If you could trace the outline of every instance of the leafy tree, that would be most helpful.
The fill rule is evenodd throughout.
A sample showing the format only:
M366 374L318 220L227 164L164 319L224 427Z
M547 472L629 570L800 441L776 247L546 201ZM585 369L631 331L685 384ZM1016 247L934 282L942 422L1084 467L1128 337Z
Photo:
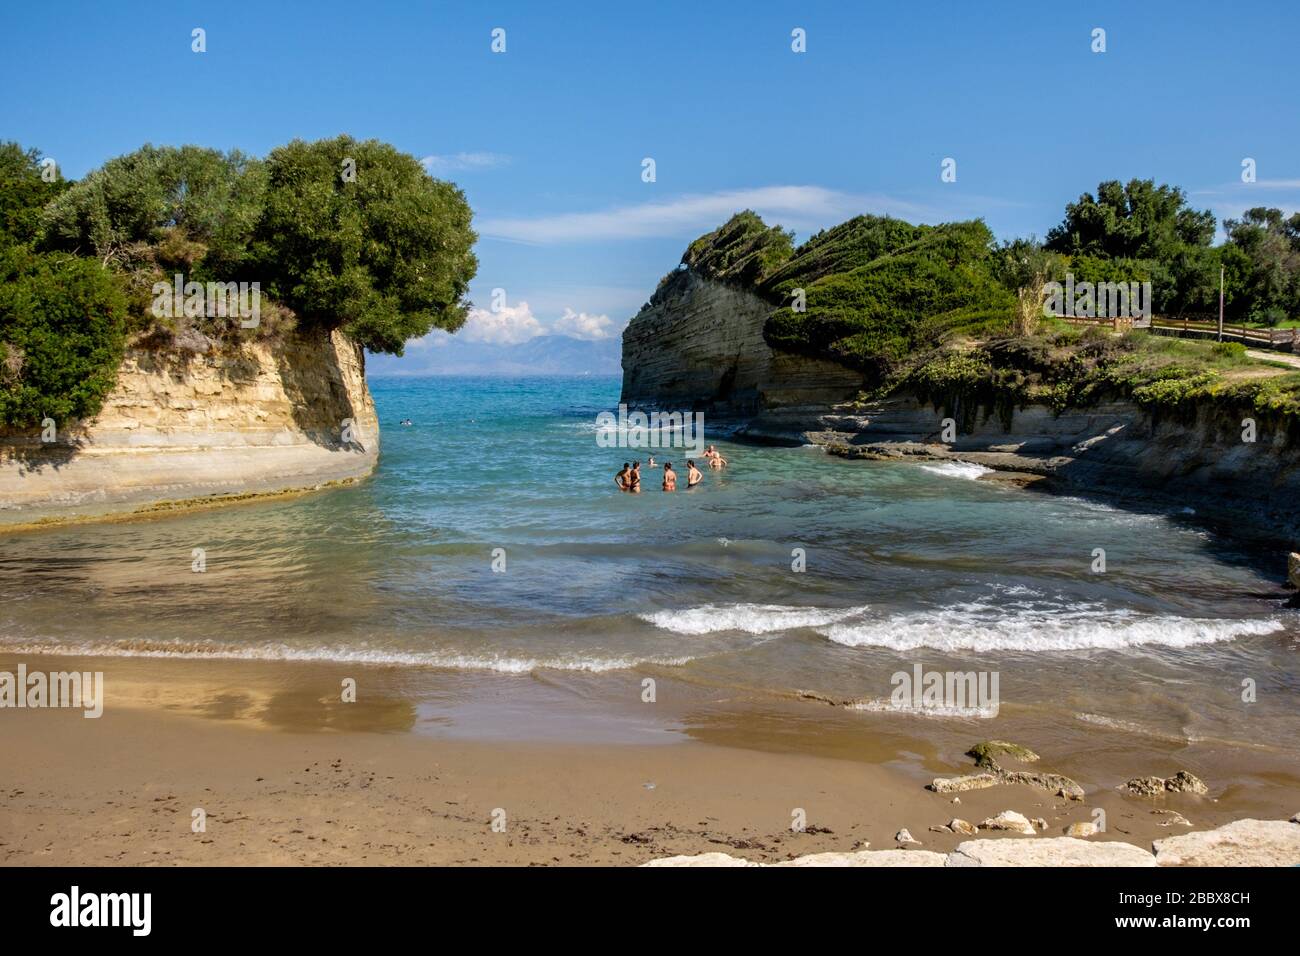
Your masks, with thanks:
M41 209L69 185L65 181L47 182L42 179L39 152L35 149L24 150L17 142L0 142L0 246L34 241L40 235Z
M416 159L384 143L341 137L309 143L298 140L273 151L267 159L268 181L264 212L255 231L254 251L265 290L297 312L302 323L342 329L370 350L402 354L404 342L438 327L453 332L463 324L469 307L464 297L478 264L471 248L477 237L470 227L471 212L462 192L451 184L431 178Z
M233 281L245 264L248 244L261 213L266 180L263 164L236 151L228 153L194 146L164 147L147 146L112 160L75 185L47 207L44 217L45 247L94 256L128 269L144 264L195 272L195 278Z
M1168 262L1183 246L1209 246L1214 237L1215 219L1210 211L1197 211L1187 207L1185 195L1181 189L1166 185L1156 186L1152 180L1133 180L1123 187L1117 180L1100 183L1096 196L1085 192L1076 203L1067 204L1065 221L1048 232L1046 248L1069 255L1083 254L1106 258L1146 259Z
M1233 256L1234 280L1240 284L1245 302L1237 303L1234 312L1248 320L1274 324L1290 315L1300 316L1300 213L1285 220L1282 212L1275 208L1256 207L1246 211L1240 219L1225 219L1224 226L1228 236L1227 246L1239 253Z
M94 414L113 385L123 352L126 309L124 297L112 275L96 261L61 253L36 254L22 245L0 250L0 423L14 427L32 427L48 416L59 422Z

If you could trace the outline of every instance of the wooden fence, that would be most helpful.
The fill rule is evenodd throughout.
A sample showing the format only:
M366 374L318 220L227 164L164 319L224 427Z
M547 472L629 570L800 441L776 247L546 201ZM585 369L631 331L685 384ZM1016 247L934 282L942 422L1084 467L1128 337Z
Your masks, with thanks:
M1290 328L1280 329L1247 327L1243 324L1224 323L1222 336L1225 341L1236 341L1251 347L1293 351L1300 340L1300 330ZM1150 328L1153 333L1179 336L1188 338L1219 339L1219 326L1217 321L1172 318L1156 316L1152 320Z
M1219 329L1217 319L1200 319L1154 316L1148 320L1129 317L1107 317L1089 318L1069 316L1058 316L1062 320L1071 324L1108 328L1118 331L1146 328L1152 333L1188 338L1219 340ZM1300 329L1286 328L1282 329L1256 328L1238 324L1224 323L1222 335L1223 340L1240 342L1249 347L1300 352Z

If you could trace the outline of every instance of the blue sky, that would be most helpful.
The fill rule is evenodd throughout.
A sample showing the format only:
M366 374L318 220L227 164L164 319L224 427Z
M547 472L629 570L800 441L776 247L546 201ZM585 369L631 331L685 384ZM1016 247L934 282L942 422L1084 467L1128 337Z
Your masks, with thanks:
M999 236L1043 234L1061 218L1064 204L1104 179L1152 178L1184 187L1195 205L1225 217L1257 204L1300 209L1299 5L1287 2L1217 3L641 3L105 3L97 0L59 5L8 4L0 14L0 135L40 149L73 178L145 142L237 148L260 156L289 139L350 135L389 141L463 187L475 211L480 267L471 297L486 308L496 287L506 291L506 311L477 313L468 336L417 343L403 360L377 358L371 369L383 373L432 369L545 334L615 346L618 332L693 238L746 206L806 234L864 211L930 222L982 216ZM957 181L940 182L940 163L949 156L957 161ZM191 30L206 29L207 53L191 52ZM1239 181L1245 157L1257 161L1257 183ZM491 52L492 29L506 30L506 53ZM806 30L807 53L790 50L794 28ZM1106 30L1106 53L1090 50L1096 27ZM656 160L656 182L641 181L645 157Z

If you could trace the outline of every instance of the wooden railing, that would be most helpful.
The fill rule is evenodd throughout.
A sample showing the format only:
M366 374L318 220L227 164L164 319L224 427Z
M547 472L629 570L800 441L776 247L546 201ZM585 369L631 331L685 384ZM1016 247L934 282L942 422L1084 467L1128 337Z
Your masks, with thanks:
M1231 324L1225 323L1223 327L1223 339L1240 342L1248 346L1284 350L1295 350L1300 341L1300 330L1290 328L1280 329L1247 327L1243 324ZM1199 320L1154 316L1150 328L1153 333L1176 335L1180 337L1219 339L1219 326L1217 321Z

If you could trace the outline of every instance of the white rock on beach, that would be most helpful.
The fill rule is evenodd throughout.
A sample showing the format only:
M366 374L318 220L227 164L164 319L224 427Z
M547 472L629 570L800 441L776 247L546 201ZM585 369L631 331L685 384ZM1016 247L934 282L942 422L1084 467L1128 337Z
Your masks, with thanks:
M900 844L909 844L920 845L921 841L916 840L906 828L899 830L895 836L895 841Z
M1154 841L1153 848L1160 866L1300 866L1300 828L1291 822L1246 819L1233 822L1214 830L1183 834Z
M962 842L948 858L948 866L1119 867L1150 867L1156 865L1156 858L1146 851L1131 844L1116 842L1092 843L1068 837L1046 837L1033 841L1016 841L1000 839L985 839Z
M1096 823L1091 821L1079 821L1071 824L1065 828L1064 832L1067 837L1083 838L1095 835L1098 831L1098 827Z
M947 825L950 831L964 835L975 835L978 833L976 826L967 821L959 818L953 818Z
M758 864L720 852L711 852L695 856L682 855L653 860L641 865L647 867L744 867L757 866Z
M887 867L941 867L946 865L947 857L943 854L921 850L880 850L882 851L830 852L805 855L792 860L769 864L759 864L719 852L712 852L694 856L677 856L651 861L642 865L649 867Z
M979 829L1007 831L1031 835L1037 833L1028 819L1018 812L1007 810L992 818L986 819L979 824Z
M763 864L764 866L793 867L939 867L946 865L946 855L934 852L921 850L899 850L895 849L852 853L840 853L832 852L813 854L774 864Z

